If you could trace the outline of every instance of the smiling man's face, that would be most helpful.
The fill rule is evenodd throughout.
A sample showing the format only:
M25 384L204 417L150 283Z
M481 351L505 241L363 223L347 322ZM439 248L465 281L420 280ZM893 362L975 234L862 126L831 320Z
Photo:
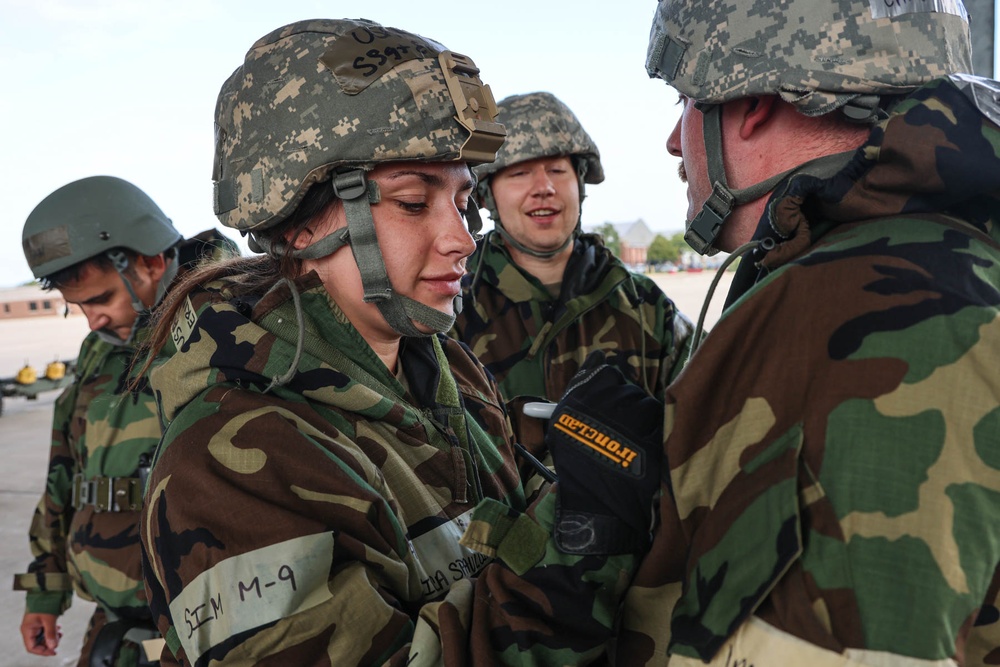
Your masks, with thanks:
M529 160L506 167L492 177L490 185L501 223L506 231L519 243L537 252L548 252L564 246L575 230L580 214L579 180L571 159L565 156ZM570 244L566 252L573 251Z

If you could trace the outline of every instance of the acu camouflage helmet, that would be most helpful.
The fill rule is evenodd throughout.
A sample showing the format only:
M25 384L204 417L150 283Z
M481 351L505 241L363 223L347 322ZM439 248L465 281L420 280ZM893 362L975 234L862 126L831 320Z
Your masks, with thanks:
M511 165L538 158L560 156L578 157L583 164L584 179L586 183L596 184L605 180L599 150L576 116L564 103L548 92L536 92L527 94L509 96L498 104L499 117L507 131L507 138L493 162L475 167L475 172L480 181L488 180L489 176Z
M493 159L505 136L490 89L478 77L479 71L468 57L447 50L440 44L415 34L360 19L299 21L274 31L257 41L220 91L216 112L215 212L224 225L249 233L251 250L316 259L350 246L361 275L365 302L374 303L389 325L403 336L427 335L413 325L413 320L438 333L450 330L455 318L399 293L390 283L377 238L371 207L381 200L377 186L365 174L380 163L402 161L482 163ZM312 185L327 182L343 205L347 224L303 249L289 251L279 233L260 233L284 221L296 208ZM482 226L471 200L466 220L473 234Z
M477 192L480 204L489 211L498 231L508 243L525 253L539 257L551 257L561 252L572 240L572 235L561 248L546 252L538 252L522 244L509 235L503 227L491 188L491 176L512 165L535 159L562 156L570 157L577 171L581 205L585 197L585 183L600 184L605 178L598 148L577 117L563 102L547 91L508 96L498 104L499 117L507 130L507 137L494 162L477 166L474 171L478 179ZM579 231L579 220L575 234Z
M61 187L42 200L28 216L22 231L22 244L25 257L36 279L42 279L59 271L117 248L125 248L146 256L155 256L176 244L182 237L154 201L138 187L122 179L109 176L94 176L75 181Z
M304 20L278 29L258 40L221 89L216 109L215 212L225 226L245 231L265 229L285 220L311 185L329 178L331 171L349 167L371 170L377 163L397 160L490 162L504 138L504 127L495 122L497 108L490 89L478 79L478 70L469 58L446 50L441 44L415 34L363 20Z
M646 62L648 76L662 79L699 105L705 115L703 126L709 178L714 190L696 217L687 223L686 241L699 253L715 255L714 241L733 208L763 196L791 172L782 173L743 189L731 189L724 170L720 105L731 100L761 95L777 95L807 116L817 116L839 109L852 122L873 123L886 116L884 98L902 95L933 79L958 72L971 72L971 49L967 13L961 0L928 0L889 2L885 0L798 0L794 2L747 2L743 0L659 0L651 29Z
M972 72L968 17L961 0L931 0L888 2L881 0L798 0L794 2L746 2L742 0L659 0L650 33L646 67L649 76L661 78L684 95L701 103L716 104L739 98L760 95L778 95L806 115L819 115L836 109L861 96L895 95L907 92L935 78L958 72Z

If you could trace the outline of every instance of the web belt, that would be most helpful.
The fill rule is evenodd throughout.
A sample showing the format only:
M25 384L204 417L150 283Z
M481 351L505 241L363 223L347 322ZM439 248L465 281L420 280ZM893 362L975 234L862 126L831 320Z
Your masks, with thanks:
M143 492L142 480L137 477L98 477L85 480L82 473L78 473L73 477L72 505L75 510L80 510L87 506L93 506L96 512L112 511L110 512L135 511L141 508Z

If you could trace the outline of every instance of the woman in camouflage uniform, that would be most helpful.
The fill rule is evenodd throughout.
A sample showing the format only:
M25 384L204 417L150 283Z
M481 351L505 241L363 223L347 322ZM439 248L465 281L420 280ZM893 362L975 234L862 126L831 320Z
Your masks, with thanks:
M521 663L525 658L583 662L600 652L611 631L615 609L640 544L599 553L553 537L555 495L575 517L586 516L586 502L547 493L529 516L514 463L511 430L495 385L468 349L440 334L451 327L460 280L475 243L462 218L473 217L471 164L491 160L504 135L492 96L470 60L417 35L361 20L293 23L260 39L222 89L217 107L216 212L223 224L245 231L261 257L204 268L179 290L165 309L152 347L172 339L181 352L151 376L167 424L148 485L142 540L150 607L172 653L181 664L283 664L296 665ZM633 471L655 480L656 460ZM575 479L572 463L562 470L569 488ZM639 503L648 505L654 489L646 484Z

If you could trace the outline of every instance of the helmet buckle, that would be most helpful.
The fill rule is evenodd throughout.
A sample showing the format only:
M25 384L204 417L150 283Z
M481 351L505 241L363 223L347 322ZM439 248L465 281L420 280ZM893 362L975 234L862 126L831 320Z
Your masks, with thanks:
M353 170L339 174L332 179L332 185L335 195L342 200L353 200L358 198L367 193L367 180L364 170L360 169Z
M469 57L450 51L442 51L438 57L449 92L456 108L456 120L472 133L462 148L462 159L474 162L493 162L496 152L503 143L506 136L506 130L503 125L492 120L498 113L497 106L489 86L483 83L478 75L480 71Z
M721 228L724 221L731 211L734 203L734 198L730 192L718 182L715 182L712 193L700 211L688 226L685 236L685 241L699 254L715 255L717 251L712 245Z

